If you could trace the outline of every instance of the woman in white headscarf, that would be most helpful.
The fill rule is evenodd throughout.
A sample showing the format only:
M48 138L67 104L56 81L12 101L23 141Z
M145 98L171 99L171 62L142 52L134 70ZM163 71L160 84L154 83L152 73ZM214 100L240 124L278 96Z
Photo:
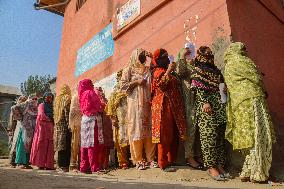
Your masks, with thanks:
M143 162L143 147L144 147L147 160L151 167L157 167L157 163L154 162L155 152L155 144L152 143L151 134L151 103L150 74L150 68L144 65L146 62L146 58L150 54L143 49L139 48L132 52L128 65L128 67L123 70L121 81L121 89L127 93L127 123L130 147L132 162L137 165L137 169L142 170L146 169L146 165Z
M15 161L16 157L16 145L17 141L21 126L22 115L19 110L16 106L26 101L28 99L24 96L20 96L17 100L16 105L12 106L11 109L9 124L9 131L10 131L12 136L10 140L11 142L10 155L9 153L10 159L10 164L13 169L16 165Z

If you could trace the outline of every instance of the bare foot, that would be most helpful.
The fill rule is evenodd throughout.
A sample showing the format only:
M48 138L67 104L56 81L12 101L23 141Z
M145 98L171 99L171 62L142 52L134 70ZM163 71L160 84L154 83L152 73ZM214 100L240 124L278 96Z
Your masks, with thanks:
M220 175L219 171L215 168L210 168L208 169L210 174L210 175L215 176L213 177Z

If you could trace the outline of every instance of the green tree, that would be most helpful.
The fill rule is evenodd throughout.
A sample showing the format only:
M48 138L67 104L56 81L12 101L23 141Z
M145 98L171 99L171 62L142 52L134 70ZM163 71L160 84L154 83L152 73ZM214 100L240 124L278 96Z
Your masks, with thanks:
M49 81L53 78L51 75L47 75L43 76L35 75L36 76L30 75L27 80L22 83L21 84L21 91L23 95L28 96L32 94L37 93L42 94L48 91L50 91L49 86Z

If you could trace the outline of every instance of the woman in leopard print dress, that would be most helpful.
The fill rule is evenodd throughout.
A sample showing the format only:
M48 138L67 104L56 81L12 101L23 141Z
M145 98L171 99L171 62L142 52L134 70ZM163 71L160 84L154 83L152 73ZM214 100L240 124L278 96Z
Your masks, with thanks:
M225 105L221 103L221 99L219 91L219 84L223 82L223 77L220 71L214 64L214 57L210 48L205 46L201 46L197 52L197 56L194 61L194 69L191 76L191 88L195 93L196 97L194 106L196 114L195 116L196 118L194 123L196 127L199 127L202 154L203 154L204 165L208 170L208 174L214 179L220 181L224 180L230 177L230 175L224 171L223 167L225 162L224 137L226 126L226 122Z

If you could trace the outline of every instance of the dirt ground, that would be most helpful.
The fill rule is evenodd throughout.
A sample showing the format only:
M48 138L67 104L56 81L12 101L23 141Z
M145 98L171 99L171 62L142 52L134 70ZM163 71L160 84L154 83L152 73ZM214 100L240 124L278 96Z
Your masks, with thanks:
M8 160L1 159L0 162L0 189L63 189L127 189L171 189L186 188L190 189L197 188L203 189L224 188L232 189L239 188L255 189L274 188L284 188L284 185L278 186L271 186L267 184L262 184L242 183L238 177L234 179L226 182L218 182L213 180L203 171L193 170L186 167L176 167L179 169L174 173L167 173L163 172L159 169L150 169L143 171L139 171L134 168L126 170L113 170L106 174L93 174L89 175L78 173L60 173L56 171L48 171L35 169L23 170L16 168L10 168L8 165Z

